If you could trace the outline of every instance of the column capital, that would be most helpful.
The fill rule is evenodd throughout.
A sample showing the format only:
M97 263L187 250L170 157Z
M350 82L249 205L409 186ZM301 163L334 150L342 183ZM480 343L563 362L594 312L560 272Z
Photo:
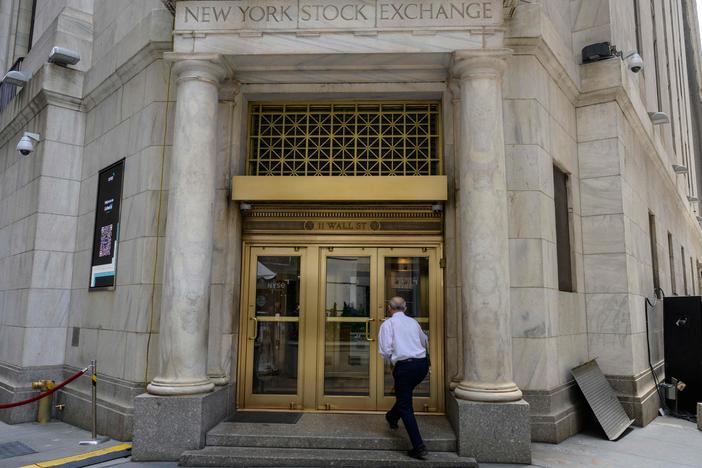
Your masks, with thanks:
M500 78L507 66L506 59L512 54L512 50L508 49L470 49L468 50L459 50L454 52L454 58L452 66L452 74L461 79L476 78L480 77L487 78L491 77Z
M227 77L233 74L231 69L221 55L217 54L187 54L181 53L169 52L164 54L164 60L174 62L173 68L176 78L176 82L187 80L196 80L212 82L217 85Z

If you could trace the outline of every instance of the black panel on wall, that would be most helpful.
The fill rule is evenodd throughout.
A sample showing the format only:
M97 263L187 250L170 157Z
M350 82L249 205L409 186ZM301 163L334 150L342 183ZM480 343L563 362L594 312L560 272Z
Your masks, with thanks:
M692 413L696 412L696 403L702 400L702 298L698 296L686 296L684 297L667 297L664 301L664 332L665 368L666 378L669 383L673 377L687 384L687 388L678 394L678 410Z
M124 159L100 171L98 179L97 201L96 208L91 267L90 289L111 288L115 287L117 254L119 239L120 213L124 168Z

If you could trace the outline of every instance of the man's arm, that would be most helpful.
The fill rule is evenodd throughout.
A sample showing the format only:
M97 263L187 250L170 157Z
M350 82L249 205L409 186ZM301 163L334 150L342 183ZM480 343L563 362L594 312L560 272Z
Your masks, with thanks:
M378 344L380 356L387 362L391 362L391 358L393 349L393 335L392 328L386 320L381 326L379 332Z
M419 327L420 342L423 347L428 351L428 337L421 327L421 326L417 321L418 329Z

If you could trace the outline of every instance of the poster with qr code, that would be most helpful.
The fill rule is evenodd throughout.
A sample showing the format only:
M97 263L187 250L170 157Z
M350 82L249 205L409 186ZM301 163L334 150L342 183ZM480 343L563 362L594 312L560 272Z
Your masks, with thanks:
M90 289L114 288L116 284L116 268L118 249L120 213L124 167L124 160L123 160L100 171L98 179L98 184L92 259L90 283Z
M112 231L113 226L111 223L110 225L101 227L100 246L99 257L104 257L109 256L111 252L112 240Z

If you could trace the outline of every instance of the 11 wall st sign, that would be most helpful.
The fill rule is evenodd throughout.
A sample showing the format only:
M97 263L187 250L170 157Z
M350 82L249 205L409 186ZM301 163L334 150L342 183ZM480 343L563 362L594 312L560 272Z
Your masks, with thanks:
M414 0L250 0L222 1L181 1L177 3L176 18L176 31L207 31L240 30L266 31L277 30L337 30L384 29L451 28L463 28L481 26L496 26L502 23L502 0Z

